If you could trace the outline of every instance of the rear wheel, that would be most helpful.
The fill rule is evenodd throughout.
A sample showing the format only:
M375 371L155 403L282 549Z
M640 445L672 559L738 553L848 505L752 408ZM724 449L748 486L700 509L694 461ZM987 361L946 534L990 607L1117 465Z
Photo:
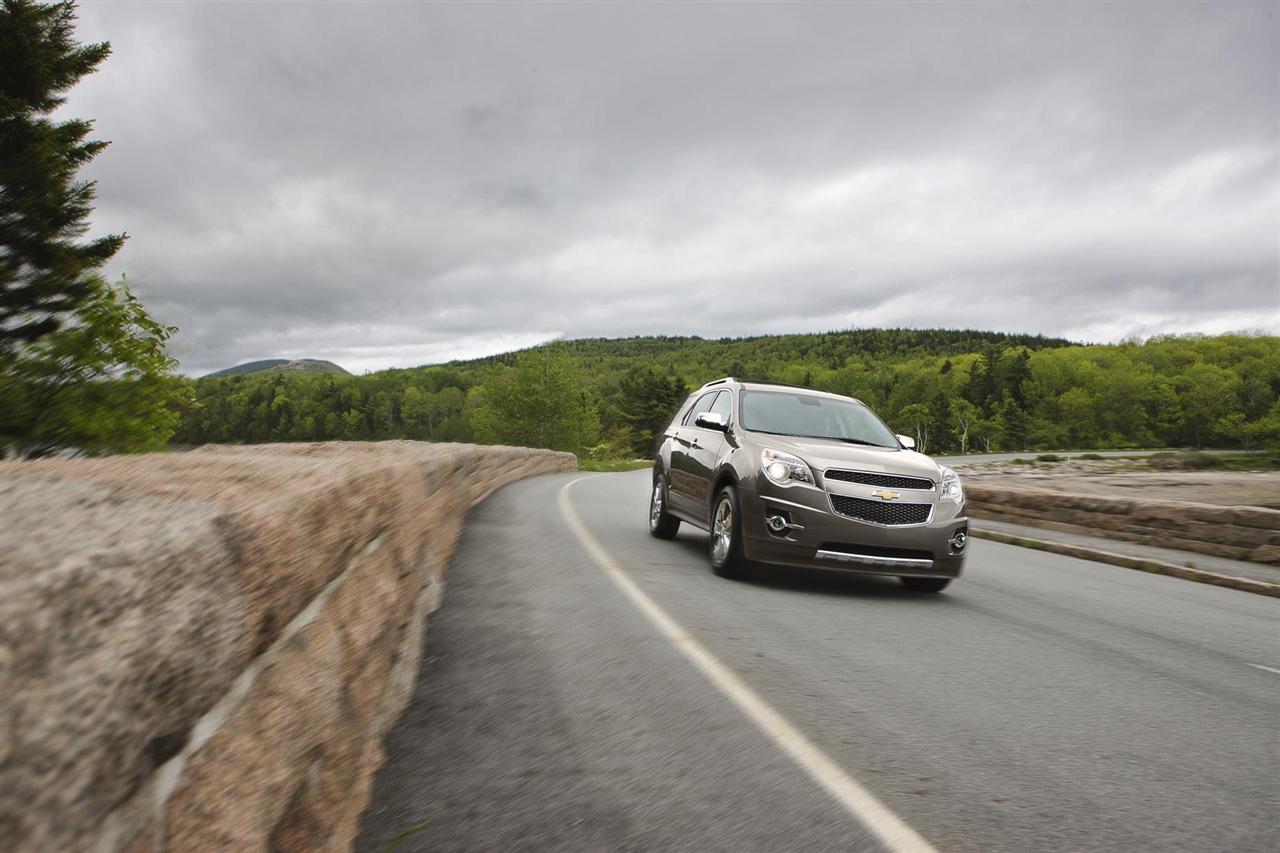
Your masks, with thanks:
M657 538L670 540L676 536L681 523L679 519L672 516L666 512L666 485L664 476L660 475L655 478L649 510L649 528L652 536Z
M900 577L899 579L906 588L913 591L929 593L936 593L941 591L947 587L951 582L951 578L917 577Z
M709 557L714 573L724 578L743 579L749 572L749 566L743 552L739 506L734 486L726 486L717 494L712 514L712 528L709 543Z

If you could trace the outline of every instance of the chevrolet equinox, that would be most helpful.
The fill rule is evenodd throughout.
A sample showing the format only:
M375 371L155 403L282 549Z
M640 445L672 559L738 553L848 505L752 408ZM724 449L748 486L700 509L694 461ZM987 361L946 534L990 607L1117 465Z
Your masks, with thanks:
M899 577L907 589L938 593L961 572L968 533L963 490L955 473L914 450L911 438L893 433L866 405L853 398L797 387L725 378L706 384L687 399L662 437L654 467L648 522L652 536L673 539L683 521L710 533L709 556L713 572L727 578L742 578L753 563L846 570Z

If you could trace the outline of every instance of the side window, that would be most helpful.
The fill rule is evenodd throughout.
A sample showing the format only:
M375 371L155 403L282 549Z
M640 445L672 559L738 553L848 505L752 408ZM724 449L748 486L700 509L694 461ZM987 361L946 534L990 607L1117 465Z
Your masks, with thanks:
M727 423L730 419L732 408L732 393L727 390L722 390L710 408L709 412L721 415Z
M715 398L719 392L714 391L704 394L690 410L682 421L682 425L692 425L697 415L701 413L709 410Z
M682 425L687 414L692 408L697 396L690 394L675 413L671 422L667 429L670 431Z

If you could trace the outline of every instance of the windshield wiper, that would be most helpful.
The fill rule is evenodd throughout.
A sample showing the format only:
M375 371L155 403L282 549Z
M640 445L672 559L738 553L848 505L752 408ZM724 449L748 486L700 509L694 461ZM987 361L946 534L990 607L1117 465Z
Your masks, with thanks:
M884 448L887 446L855 438L839 437L829 437L842 442L860 445Z

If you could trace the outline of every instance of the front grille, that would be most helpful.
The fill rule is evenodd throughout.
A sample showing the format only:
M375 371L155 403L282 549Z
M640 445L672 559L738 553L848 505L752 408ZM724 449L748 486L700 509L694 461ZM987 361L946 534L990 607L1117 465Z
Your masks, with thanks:
M835 469L828 469L824 475L826 479L896 489L931 490L935 487L933 481L928 479L897 475Z
M932 505L927 503L899 503L891 501L867 500L835 494L829 494L835 511L844 516L883 525L893 526L925 523L929 519Z

